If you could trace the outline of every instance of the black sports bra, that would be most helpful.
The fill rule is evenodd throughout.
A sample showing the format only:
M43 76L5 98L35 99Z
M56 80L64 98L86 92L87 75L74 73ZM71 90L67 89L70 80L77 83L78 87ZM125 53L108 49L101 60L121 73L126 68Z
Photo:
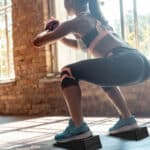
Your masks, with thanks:
M98 35L99 34L96 28L93 29L87 34L83 37L80 39L83 41L87 48L89 47L91 43Z

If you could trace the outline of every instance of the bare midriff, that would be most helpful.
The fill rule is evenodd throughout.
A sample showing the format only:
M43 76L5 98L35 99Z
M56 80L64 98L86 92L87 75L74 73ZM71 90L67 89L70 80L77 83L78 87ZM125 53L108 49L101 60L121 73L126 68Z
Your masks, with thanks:
M89 49L89 51L93 56L98 57L104 57L111 52L112 49L119 47L129 47L129 45L123 41L121 40L117 37L111 33L109 34L107 34L104 38L97 42L97 43L93 49Z

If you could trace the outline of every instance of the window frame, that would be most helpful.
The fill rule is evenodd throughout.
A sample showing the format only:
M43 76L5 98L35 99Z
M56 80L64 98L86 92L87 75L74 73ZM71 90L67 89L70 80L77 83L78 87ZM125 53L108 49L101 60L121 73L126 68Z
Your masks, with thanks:
M0 74L2 74L2 78L0 78L0 84L9 83L15 81L14 65L14 58L12 57L13 55L13 49L12 51L11 47L13 48L12 44L10 48L10 44L9 34L8 23L8 13L10 13L9 11L11 11L11 18L12 20L12 4L8 4L8 1L6 0L4 0L4 7L3 5L0 9L0 13L3 15L4 15L5 32L6 44L6 59L5 57L6 61L8 74L7 77L3 76L3 74L1 70L0 69ZM11 25L11 31L12 33L13 28L12 27L12 23ZM11 41L12 39L13 41L12 37L13 38L11 33ZM11 61L9 60L12 59ZM8 10L9 9L11 10Z
M136 44L136 48L139 48L138 32L138 22L137 7L137 0L132 0L133 4L133 9L134 23L134 33ZM121 33L122 39L126 40L125 39L125 25L124 18L125 20L124 13L124 5L123 4L124 0L119 0L120 10L120 15L121 29Z

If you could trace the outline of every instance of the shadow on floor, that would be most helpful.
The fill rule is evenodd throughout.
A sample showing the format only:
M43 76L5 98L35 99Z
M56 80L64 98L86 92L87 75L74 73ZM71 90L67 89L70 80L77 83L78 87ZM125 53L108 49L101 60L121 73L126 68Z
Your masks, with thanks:
M101 136L100 137L103 148L100 150L148 150L150 149L149 144L150 146L150 137L144 139L139 141L128 141L122 140L118 138L111 137L103 135ZM7 147L2 147L5 148L0 150L31 150L31 149L34 150L64 150L66 149L55 147L54 146L54 140L45 140L45 141L34 143L36 144L26 144L24 145L23 143L19 145L15 145L15 142L14 145Z

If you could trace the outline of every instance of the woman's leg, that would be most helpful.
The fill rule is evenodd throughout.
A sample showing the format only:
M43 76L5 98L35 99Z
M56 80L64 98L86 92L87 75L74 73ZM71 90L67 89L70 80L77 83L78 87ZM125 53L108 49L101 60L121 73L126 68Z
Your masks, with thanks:
M81 90L79 86L72 86L67 88L66 88L62 90L65 100L66 104L69 111L70 116L72 117L74 122L77 125L75 126L80 126L83 121L82 109L81 104ZM131 113L128 108L125 98L119 87L112 87L108 88L104 88L104 90L108 95L108 97L112 103L115 107L119 114L122 118L126 119L130 117L131 117Z
M62 67L61 74L61 80L62 92L65 99L66 104L70 115L75 125L78 127L83 123L83 117L82 113L81 98L82 96L80 87L78 81L78 79L77 78L73 76L71 66L73 65L69 66L67 66L63 68Z
M68 110L69 110L69 113L73 120L77 127L81 125L83 121L83 117L81 103L81 90L79 86L73 86L66 88L62 90ZM108 97L112 103L115 107L119 114L122 118L126 119L130 117L131 117L131 113L128 108L125 98L119 87L113 87L109 88L104 88L104 91L107 93Z
M63 94L70 114L71 118L69 121L69 125L67 127L62 133L56 134L55 139L58 142L68 142L74 140L87 138L91 136L92 136L92 132L90 130L88 126L83 120L82 110L81 105L81 90L77 80L73 75L70 67L64 67L61 72L61 85Z
M69 113L73 121L78 128L82 123L83 121L82 109L81 104L81 90L79 86L71 86L66 88L65 87L62 91L65 99L65 101L67 105L67 107L69 111Z
M62 69L62 74L61 72L62 78L61 77L62 83L62 88L63 92L68 108L69 111L76 126L79 126L83 121L81 105L81 92L78 84L78 80L83 80L97 84L103 86L116 86L125 85L129 83L136 82L143 73L143 62L140 57L133 54L123 54L125 55L114 56L110 58L102 58L83 61L73 64L67 66ZM130 113L124 100L123 95L119 95L120 93L118 95L118 90L112 90L109 94L113 99L113 100L116 105L116 106L120 107L121 113L125 117L126 117L131 114ZM122 99L121 101L120 103L120 99Z
M108 88L110 87L106 88L105 87L103 88L106 93L107 93L109 99L115 107L119 114L123 119L127 119L127 118L131 117L131 113L127 105L126 99L125 98L119 87L112 87Z

